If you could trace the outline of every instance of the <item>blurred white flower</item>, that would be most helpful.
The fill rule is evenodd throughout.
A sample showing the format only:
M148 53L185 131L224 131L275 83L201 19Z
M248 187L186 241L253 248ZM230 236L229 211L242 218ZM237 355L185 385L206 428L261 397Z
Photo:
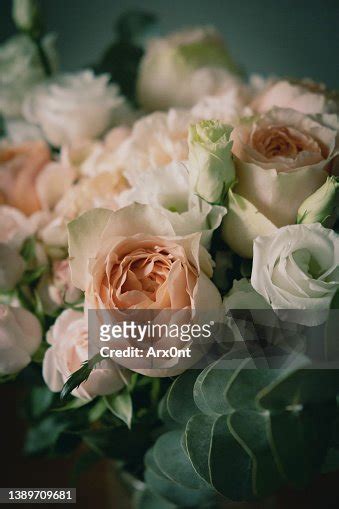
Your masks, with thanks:
M167 37L159 38L151 40L140 66L137 87L137 92L140 103L146 110L153 111L158 109L163 110L173 107L191 107L201 98L207 95L213 95L235 84L238 80L235 76L237 69L229 54L219 33L214 28L206 27L184 30L171 34Z
M6 117L20 117L22 112L22 105L25 95L31 90L33 86L45 79L45 75L41 63L37 48L28 36L24 34L20 34L12 37L0 45L0 113ZM57 65L57 58L55 48L55 38L54 34L48 34L43 39L42 44L52 69L55 70Z
M64 144L68 144L85 139L93 139L103 134L107 129L129 117L130 112L126 102L120 94L117 86L108 82L108 75L95 76L92 71L87 70L75 73L62 74L36 86L26 98L23 107L24 116L30 122L40 126L47 140L53 145L58 147Z

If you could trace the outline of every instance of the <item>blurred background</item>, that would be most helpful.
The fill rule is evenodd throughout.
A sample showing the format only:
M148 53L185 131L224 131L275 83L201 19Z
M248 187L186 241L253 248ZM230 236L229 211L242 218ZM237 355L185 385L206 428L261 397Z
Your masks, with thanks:
M325 83L330 87L339 88L339 66L338 61L339 39L339 0L333 0L182 0L94 0L41 0L47 31L55 31L58 35L58 48L61 55L62 70L74 70L97 60L112 39L113 25L121 13L127 10L144 8L158 16L158 24L153 34L163 34L181 27L205 24L215 25L223 34L234 57L248 73L257 72L265 75L272 74L297 77L308 77ZM10 17L11 7L11 0L0 0L0 43L15 30Z

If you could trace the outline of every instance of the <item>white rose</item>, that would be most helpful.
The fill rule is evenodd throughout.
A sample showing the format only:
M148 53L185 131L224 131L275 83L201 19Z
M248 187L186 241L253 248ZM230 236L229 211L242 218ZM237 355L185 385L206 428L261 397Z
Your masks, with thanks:
M299 323L312 326L322 323L326 318L331 301L339 286L339 237L334 231L324 228L318 223L306 225L291 225L278 229L275 234L256 238L254 242L253 255L253 266L251 280L253 288L282 316L289 316L288 312L284 314L280 310L302 310L294 314L294 318Z
M0 304L0 375L14 374L26 367L30 363L32 355L36 352L41 342L42 336L42 332L40 324L36 317L27 310L17 307L11 307Z
M51 346L46 353L43 362L43 377L50 390L54 392L60 392L63 386L72 373L78 370L85 361L88 360L88 332L87 321L82 313L71 310L64 310L57 319L55 323L49 330L47 334L47 341ZM93 369L88 379L71 393L78 398L88 400L100 395L107 395L118 391L125 385L126 379L123 371L112 361L109 360L105 362L105 367L98 367Z
M21 116L22 103L26 93L35 85L43 80L45 76L36 46L27 35L21 34L12 37L0 46L0 113L7 117L16 117ZM42 41L43 46L53 70L55 70L57 57L54 49L55 37L53 34L48 34Z
M39 125L48 141L55 146L74 142L83 139L92 139L101 135L115 123L119 123L124 117L128 117L129 111L123 98L119 93L117 86L108 83L108 75L95 76L92 71L87 70L71 74L62 74L35 87L25 100L23 110L25 118L31 123Z
M137 92L140 103L147 110L167 109L171 107L191 107L201 98L207 95L214 95L219 91L233 85L236 80L233 75L238 70L227 51L220 35L211 27L186 30L171 34L167 37L155 39L150 42L145 55L141 62L137 85Z
M221 223L222 218L226 212L225 207L211 205L194 194L190 186L190 182L188 170L183 163L174 162L164 167L152 169L146 172L141 172L134 181L133 187L122 193L117 199L120 206L125 206L134 203L139 203L148 205L161 210L161 213L166 215L170 221L176 235L186 235L197 232L202 232L202 244L208 248L210 243L211 237L213 232Z

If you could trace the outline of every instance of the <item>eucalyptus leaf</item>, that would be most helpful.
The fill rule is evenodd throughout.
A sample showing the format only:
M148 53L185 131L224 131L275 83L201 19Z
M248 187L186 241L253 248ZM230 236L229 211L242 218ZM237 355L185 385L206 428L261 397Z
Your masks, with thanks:
M184 450L181 443L182 433L180 430L173 430L162 435L157 441L154 446L153 451L154 460L161 471L171 480L187 488L199 490L204 488L207 489L206 483L198 476Z

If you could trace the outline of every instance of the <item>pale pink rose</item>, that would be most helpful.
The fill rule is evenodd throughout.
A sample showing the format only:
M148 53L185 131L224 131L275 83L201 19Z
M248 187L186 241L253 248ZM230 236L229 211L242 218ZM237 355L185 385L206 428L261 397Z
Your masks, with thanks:
M110 130L105 137L103 141L83 140L62 147L61 152L61 164L66 167L70 167L80 177L93 177L101 173L114 173L121 163L117 153L120 147L129 136L131 132L130 128L126 126L120 126Z
M43 377L50 390L54 392L60 392L64 384L73 372L78 370L85 361L88 360L88 336L87 321L82 313L72 310L64 310L57 319L55 323L49 330L47 334L47 341L51 346L46 353L43 362ZM88 400L100 395L107 395L115 392L121 389L126 383L125 373L112 361L106 361L105 368L100 367L93 369L88 379L72 392L73 395L82 399Z
M250 103L250 107L254 112L263 113L268 111L274 107L286 108L290 108L305 114L330 113L338 112L338 103L335 99L334 95L328 92L324 85L318 84L308 80L304 80L297 82L292 82L287 80L273 81L271 80Z
M257 236L272 234L279 227L296 223L298 210L303 202L323 185L329 173L334 170L335 158L338 152L337 141L338 126L335 115L324 115L308 116L291 109L274 108L261 116L244 119L232 132L234 158L236 169L237 184L229 194L228 213L223 222L223 238L234 251L245 257L251 257L253 253L253 241Z
M337 130L329 126L326 117L320 117L314 118L290 109L275 108L269 112L257 118L243 122L233 130L232 135L238 183L234 191L248 200L263 214L278 227L295 223L298 209L302 202L325 182L333 160L337 152L336 142Z
M34 223L31 219L26 217L19 209L5 205L0 205L0 242L16 249L20 249L25 239L34 233Z
M5 145L0 148L0 202L17 208L28 215L40 209L41 205L36 186L38 176L44 167L50 160L50 152L48 146L42 141L30 141L19 145Z
M41 208L46 211L52 210L67 191L75 180L77 175L75 171L72 167L56 162L49 162L42 170L37 177L36 182L36 190Z
M120 193L128 188L127 180L118 172L112 173L104 172L92 177L81 179L69 188L56 206L49 222L40 230L40 235L44 243L50 246L67 246L67 223L77 217L84 212L92 208L105 207L115 210L118 206L117 198Z
M74 287L71 281L71 275L69 263L68 259L64 260L57 260L52 263L52 280L49 286L49 294L51 298L58 306L62 306L65 300L68 303L73 303L79 300L81 296L81 291Z
M19 253L23 243L26 238L34 233L34 226L32 223L31 218L27 218L22 212L15 208L5 205L0 205L0 290L11 291L20 280L25 269L25 262Z
M40 324L38 320L33 314L26 310L18 307L13 307L0 305L0 375L14 374L26 367L31 361L32 356L39 347L42 337L42 332Z

